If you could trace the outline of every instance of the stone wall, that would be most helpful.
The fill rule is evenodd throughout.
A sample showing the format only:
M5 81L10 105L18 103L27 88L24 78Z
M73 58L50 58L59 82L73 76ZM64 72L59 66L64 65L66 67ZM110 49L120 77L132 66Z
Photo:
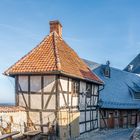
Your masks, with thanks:
M21 110L17 111L15 110L16 106L15 108L14 106L12 111L11 107L8 107L4 110L6 111L1 111L1 106L0 108L0 134L6 133L12 131L10 132L15 131L20 131L18 132L23 133L25 129L25 125L27 122L27 115L25 111L19 111ZM7 108L9 108L9 112L8 110Z

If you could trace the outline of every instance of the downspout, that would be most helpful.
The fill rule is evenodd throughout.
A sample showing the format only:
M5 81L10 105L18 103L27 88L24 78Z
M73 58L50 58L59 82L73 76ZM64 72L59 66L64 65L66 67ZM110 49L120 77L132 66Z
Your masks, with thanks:
M135 123L135 127L139 126L138 125L138 117L137 119L138 115L139 111L140 113L140 108L136 113Z
M101 116L106 128L107 128L107 125L105 119L103 117L101 110L102 105L100 100L98 100L98 104L99 116L99 124L100 122L100 114ZM102 87L99 91L99 92L103 90L105 86L106 85L102 85Z

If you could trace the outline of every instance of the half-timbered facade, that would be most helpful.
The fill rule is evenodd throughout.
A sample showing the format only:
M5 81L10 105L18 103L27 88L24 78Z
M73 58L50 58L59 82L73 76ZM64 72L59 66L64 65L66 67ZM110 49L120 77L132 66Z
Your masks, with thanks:
M50 33L40 44L11 67L5 72L6 75L11 76L15 78L16 104L17 106L21 106L26 108L27 115L28 121L27 126L30 126L31 123L35 129L39 129L44 132L48 132L50 127L55 126L55 131L58 136L62 139L69 139L67 138L78 136L78 135L98 128L98 111L97 107L99 92L99 85L102 85L104 83L93 73L92 73L88 67L78 56L65 42L62 37L62 25L57 21L50 21Z
M104 65L93 62L86 60L85 61L93 71L94 72L103 80L105 84L104 86L105 87L100 89L100 94L99 98L100 102L100 128L126 128L135 127L140 120L140 77L132 73L126 72L109 66L109 61Z

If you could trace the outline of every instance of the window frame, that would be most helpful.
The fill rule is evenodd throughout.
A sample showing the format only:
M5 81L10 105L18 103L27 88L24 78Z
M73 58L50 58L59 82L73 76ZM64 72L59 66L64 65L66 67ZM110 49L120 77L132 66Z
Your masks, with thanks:
M77 80L72 79L71 92L73 96L78 96L78 95L80 91L80 82Z
M92 95L92 84L91 83L86 83L86 96L87 98L91 98ZM88 89L88 86L89 86L89 89ZM89 91L88 91L89 90Z
M110 77L110 68L105 68L104 71L104 76L106 77Z

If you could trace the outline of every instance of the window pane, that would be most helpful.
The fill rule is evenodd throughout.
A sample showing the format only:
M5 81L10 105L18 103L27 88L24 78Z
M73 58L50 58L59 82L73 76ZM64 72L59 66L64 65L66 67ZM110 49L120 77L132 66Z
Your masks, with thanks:
M87 93L87 97L89 97L90 99L92 92L92 84L88 83L87 84L86 89Z
M76 96L79 92L79 81L73 80L72 81L72 94Z

